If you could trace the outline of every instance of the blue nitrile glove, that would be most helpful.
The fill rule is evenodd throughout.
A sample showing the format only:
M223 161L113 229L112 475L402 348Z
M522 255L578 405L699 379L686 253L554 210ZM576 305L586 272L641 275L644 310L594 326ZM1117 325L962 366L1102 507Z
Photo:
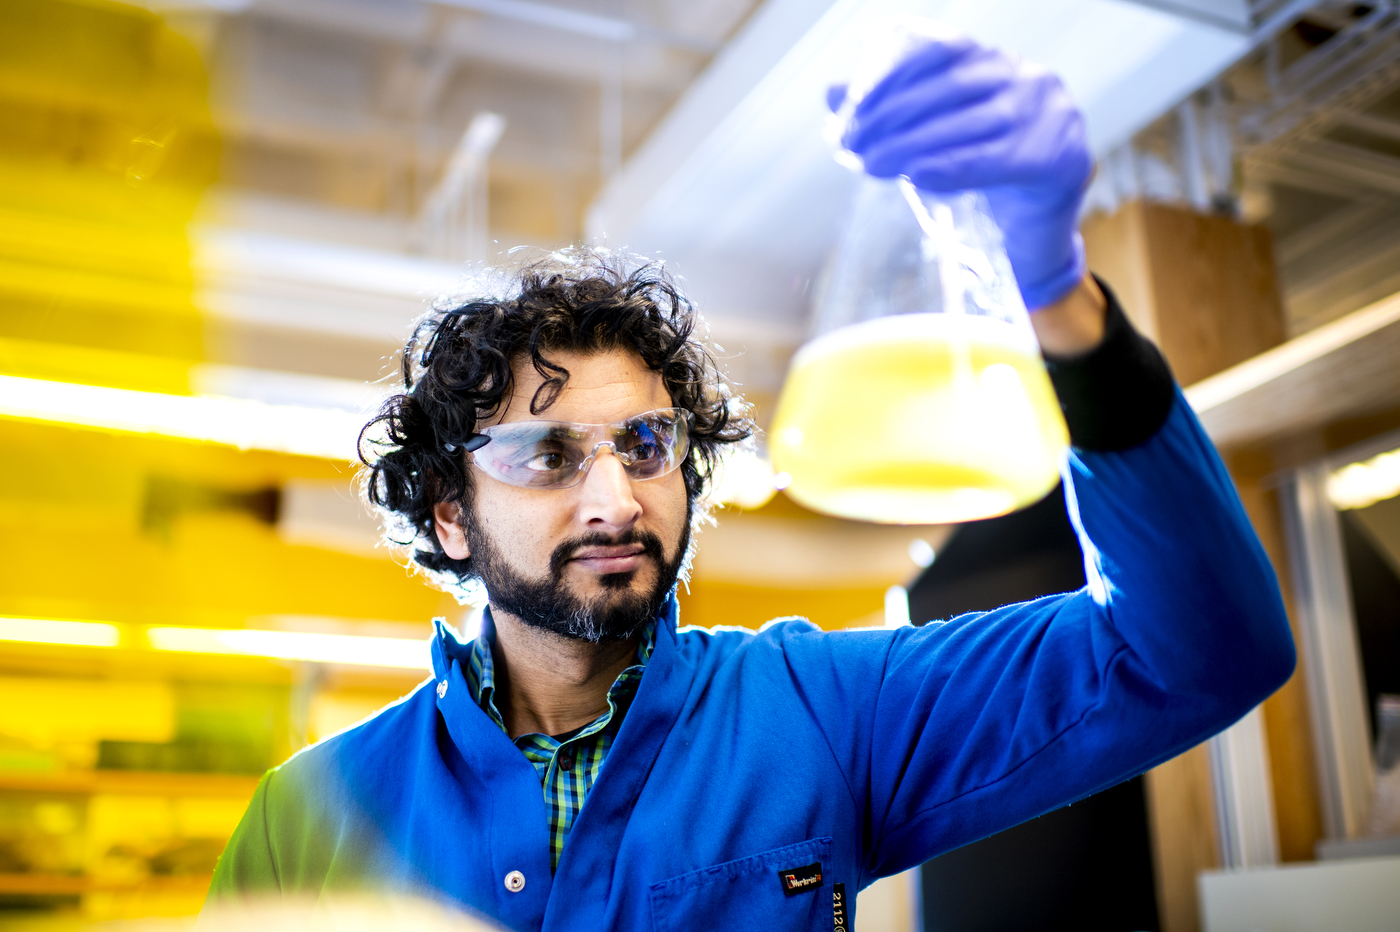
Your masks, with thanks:
M1082 115L1057 77L998 50L985 48L966 38L931 41L906 56L858 105L843 143L863 160L866 172L877 177L907 176L918 188L933 192L982 189L1004 234L1007 252L1027 307L1034 311L1063 297L1082 279L1086 268L1083 242L1076 229L1080 202L1093 168ZM842 88L833 88L827 99L834 109L845 94Z

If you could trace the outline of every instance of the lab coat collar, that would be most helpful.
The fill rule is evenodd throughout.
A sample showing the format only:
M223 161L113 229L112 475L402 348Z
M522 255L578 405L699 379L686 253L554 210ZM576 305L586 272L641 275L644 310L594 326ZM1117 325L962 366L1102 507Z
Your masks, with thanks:
M620 845L633 809L664 743L676 722L697 672L694 662L680 652L677 635L678 607L673 591L660 612L654 650L644 670L638 690L602 768L573 827L552 880L569 877L563 888L581 895L549 900L545 927L581 927L585 919L595 927L611 928L609 917L596 915L597 904L615 904L623 899L608 896L613 878L613 858ZM528 833L542 863L548 865L548 841L542 795L535 769L504 733L473 700L462 672L471 651L471 642L463 643L440 618L431 649L438 694L437 704L448 733L466 763L503 797L523 803L525 782L530 783L529 803L514 810L518 832ZM488 612L484 613L480 637L492 637L495 629ZM586 844L571 843L583 834L590 837Z

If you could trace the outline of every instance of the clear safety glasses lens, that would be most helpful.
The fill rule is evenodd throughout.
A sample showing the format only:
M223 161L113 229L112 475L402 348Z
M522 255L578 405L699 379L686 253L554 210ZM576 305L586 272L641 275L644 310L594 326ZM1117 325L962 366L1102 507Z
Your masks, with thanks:
M690 412L675 407L650 411L613 424L583 424L543 421L515 422L481 429L480 433L490 440L470 454L474 464L495 479L516 486L540 489L565 489L580 483L603 445L610 448L632 480L656 479L678 468L688 452Z

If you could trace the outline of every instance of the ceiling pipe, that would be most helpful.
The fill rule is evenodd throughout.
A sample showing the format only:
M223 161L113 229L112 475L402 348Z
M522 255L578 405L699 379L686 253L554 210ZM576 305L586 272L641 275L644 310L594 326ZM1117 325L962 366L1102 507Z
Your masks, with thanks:
M485 111L477 113L464 132L438 184L426 200L422 215L425 244L431 253L450 260L481 261L487 259L488 224L486 171L489 157L505 129L505 119L497 113Z

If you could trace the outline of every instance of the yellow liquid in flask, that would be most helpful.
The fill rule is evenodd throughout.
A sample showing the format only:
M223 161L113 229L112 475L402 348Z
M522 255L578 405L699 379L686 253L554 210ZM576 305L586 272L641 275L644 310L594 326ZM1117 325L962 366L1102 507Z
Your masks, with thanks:
M779 402L769 441L776 467L791 478L786 492L799 503L827 514L883 523L912 524L961 522L1000 515L1038 500L1054 488L1068 443L1067 428L1033 338L1010 324L982 316L942 313L898 315L845 326L820 337L798 350Z

